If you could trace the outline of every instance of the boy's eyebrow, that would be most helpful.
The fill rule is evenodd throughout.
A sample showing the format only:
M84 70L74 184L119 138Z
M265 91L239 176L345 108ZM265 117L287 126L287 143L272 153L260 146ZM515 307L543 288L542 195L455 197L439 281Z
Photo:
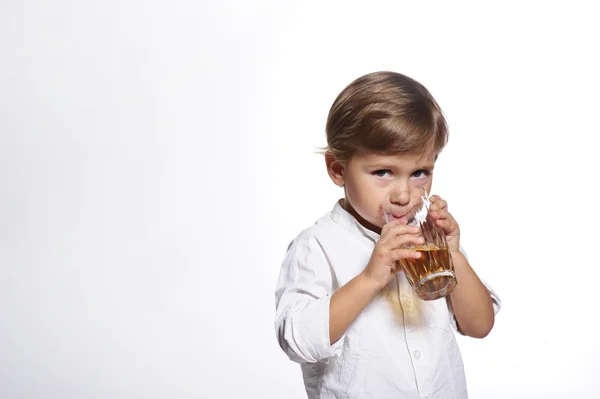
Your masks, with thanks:
M381 167L389 167L393 166L389 163L383 162L375 162L377 163L372 163L365 165L366 168Z
M365 165L366 168L396 168L397 166L392 163L384 162L375 162L377 163L373 163ZM416 165L415 170L419 170L424 169L431 170L435 169L433 164L424 164L420 165Z

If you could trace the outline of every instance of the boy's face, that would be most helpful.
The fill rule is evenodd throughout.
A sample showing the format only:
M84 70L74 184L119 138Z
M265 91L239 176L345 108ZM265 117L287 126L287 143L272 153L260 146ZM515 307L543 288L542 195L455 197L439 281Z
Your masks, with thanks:
M383 211L384 201L394 207L400 215L407 213L414 207L416 200L421 196L414 196L418 191L417 187L424 187L429 194L431 187L436 154L432 151L421 155L383 155L365 152L353 156L349 161L342 165L330 156L327 160L328 171L332 179L337 185L344 186L345 192L344 208L355 217L365 227L375 232L380 233L382 226L386 223ZM389 198L385 198L389 192L393 192Z

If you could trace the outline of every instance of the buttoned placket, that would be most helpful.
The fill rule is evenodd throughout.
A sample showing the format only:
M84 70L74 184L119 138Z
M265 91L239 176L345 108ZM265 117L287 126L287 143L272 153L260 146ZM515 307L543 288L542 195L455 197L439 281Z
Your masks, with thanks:
M425 382L420 380L419 375L425 374L420 371L427 368L427 364L424 358L423 338L418 330L404 322L404 338L408 353L410 357L415 378L415 385L417 393L421 399L421 392ZM404 321L406 321L406 312L414 312L415 302L419 300L412 293L412 288L403 274L399 273L396 276L396 285L398 292L399 302Z
M426 381L419 381L419 374L426 374L427 364L424 357L423 339L420 333L413 327L407 327L407 324L404 322L406 309L410 309L411 306L415 306L414 301L418 301L415 295L412 295L412 288L401 272L395 275L395 287L399 302L400 309L402 313L403 321L404 340L407 351L411 359L415 380L415 388L419 398L421 398L421 388ZM381 236L361 226L357 226L362 233L375 246ZM423 369L425 369L423 373L419 372Z

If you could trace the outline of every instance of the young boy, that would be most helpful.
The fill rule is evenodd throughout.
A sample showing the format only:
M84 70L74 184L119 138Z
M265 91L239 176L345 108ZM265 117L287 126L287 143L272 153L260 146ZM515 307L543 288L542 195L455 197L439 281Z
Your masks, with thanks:
M292 360L301 364L306 390L309 398L385 399L418 398L458 399L467 397L464 368L453 330L468 336L483 338L491 331L500 302L495 293L480 280L460 248L459 225L448 211L447 202L437 196L432 196L432 218L445 232L458 283L449 296L431 302L417 298L396 260L419 257L418 252L400 248L407 244L420 244L418 229L406 224L406 218L399 217L386 225L382 209L384 197L392 191L395 206L408 210L414 205L412 192L419 186L430 192L435 160L447 142L447 125L439 106L425 87L404 75L388 72L377 72L360 77L342 91L331 108L326 125L327 141L325 159L328 173L333 182L344 189L345 195L330 212L296 237L288 248L277 285L275 326L280 346Z

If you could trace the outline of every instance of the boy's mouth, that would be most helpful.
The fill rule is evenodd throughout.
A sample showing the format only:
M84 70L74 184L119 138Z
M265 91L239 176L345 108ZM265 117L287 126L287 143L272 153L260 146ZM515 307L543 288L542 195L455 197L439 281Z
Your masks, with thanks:
M401 220L402 225L403 224L406 224L408 220L407 219L407 215L405 214L400 214L386 213L385 217L386 219L387 224L388 223L394 220Z

